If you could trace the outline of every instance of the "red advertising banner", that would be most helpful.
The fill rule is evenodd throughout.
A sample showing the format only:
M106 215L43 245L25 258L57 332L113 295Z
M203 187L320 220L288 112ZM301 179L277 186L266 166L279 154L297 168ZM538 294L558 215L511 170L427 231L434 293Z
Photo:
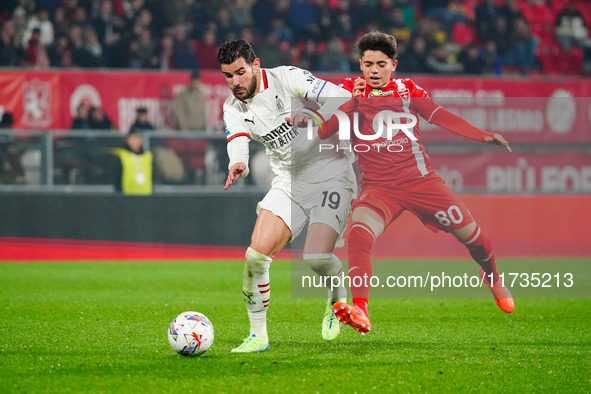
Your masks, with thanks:
M170 111L172 102L178 93L184 89L189 80L189 72L107 71L0 71L0 106L14 115L16 129L69 129L77 106L83 101L102 106L108 116L122 131L126 131L135 119L135 109L140 106L147 107L150 120L159 128L170 128ZM493 78L464 78L424 76L415 76L414 80L429 92L438 103L465 117L473 123L489 131L502 133L510 142L545 143L574 143L591 141L591 80L524 80ZM222 129L222 105L230 93L220 72L204 71L202 75L202 89L207 99L209 129ZM443 131L423 122L421 128L424 141L462 141L462 137ZM319 75L338 84L345 75Z
M495 193L591 193L591 156L583 153L571 152L537 153L523 153L515 152L511 154L504 151L473 154L431 154L432 167L446 182L455 192L476 191Z
M1 71L0 76L0 105L14 116L16 129L70 129L77 108L83 101L93 106L101 106L109 118L123 131L127 131L134 121L137 107L147 107L149 120L158 128L171 128L171 106L174 99L189 83L189 72L181 72L85 71L36 72L31 71ZM203 78L210 82L202 84L207 99L210 128L219 127L222 105L229 92L221 75L212 75Z

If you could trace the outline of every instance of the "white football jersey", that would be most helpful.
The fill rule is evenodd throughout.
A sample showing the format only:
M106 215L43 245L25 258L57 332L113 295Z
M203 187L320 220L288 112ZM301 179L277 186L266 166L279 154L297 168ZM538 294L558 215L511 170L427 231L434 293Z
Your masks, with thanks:
M292 66L281 66L273 69L261 69L261 82L259 92L251 99L241 100L231 94L225 102L223 108L223 115L228 143L239 137L247 137L265 145L267 155L270 159L273 172L277 175L296 176L300 179L327 179L327 175L345 171L350 167L350 161L347 155L334 149L319 151L320 140L316 131L316 125L310 139L306 128L295 128L286 121L286 117L290 118L312 102L322 104L329 98L340 97L351 97L349 92L329 82L316 78L308 71ZM331 143L338 144L338 140L324 140L324 144Z

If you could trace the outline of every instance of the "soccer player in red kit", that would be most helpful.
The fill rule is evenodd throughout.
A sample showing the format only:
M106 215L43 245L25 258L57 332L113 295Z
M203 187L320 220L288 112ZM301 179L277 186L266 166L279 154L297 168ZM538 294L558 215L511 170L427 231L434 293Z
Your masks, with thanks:
M497 304L504 312L511 313L514 309L514 303L510 293L499 280L491 241L483 233L464 204L445 184L443 180L430 168L430 160L419 140L418 124L405 130L415 136L415 140L401 130L389 139L385 136L369 141L352 133L351 142L358 156L358 162L362 175L362 190L352 204L351 229L348 242L349 264L349 277L372 277L372 267L370 250L377 238L404 210L408 210L420 219L425 226L436 232L442 230L451 233L467 248L471 256L481 267L480 276L490 288ZM349 114L358 113L359 134L375 137L374 117L381 111L387 110L409 117L419 115L431 123L468 138L483 142L500 145L511 153L509 145L501 135L485 132L435 103L421 87L409 79L393 79L390 74L396 69L396 42L393 36L377 32L372 32L363 36L357 44L361 54L360 65L364 78L344 79L340 85L359 98L340 108ZM363 334L372 328L367 311L369 288L362 286L351 286L353 306L341 302L333 304L335 315L342 321ZM327 138L339 130L333 125L337 117L333 116L328 123L329 127L319 131L321 139Z

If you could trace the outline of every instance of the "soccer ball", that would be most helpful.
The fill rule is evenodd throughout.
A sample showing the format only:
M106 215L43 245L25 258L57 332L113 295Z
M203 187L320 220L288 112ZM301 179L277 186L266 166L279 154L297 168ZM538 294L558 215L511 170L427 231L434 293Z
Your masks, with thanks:
M183 356L190 357L200 356L210 348L214 340L214 328L211 322L204 314L193 311L188 311L180 314L175 318L169 327L168 334L168 339L170 344L175 351Z

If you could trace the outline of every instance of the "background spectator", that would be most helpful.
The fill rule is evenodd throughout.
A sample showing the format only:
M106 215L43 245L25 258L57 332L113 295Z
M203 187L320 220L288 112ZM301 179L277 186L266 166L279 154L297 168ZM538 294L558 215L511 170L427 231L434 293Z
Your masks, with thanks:
M113 123L106 115L104 111L101 107L95 106L90 109L89 114L89 125L91 129L96 130L110 130L115 129L115 125Z
M49 67L49 61L46 50L45 46L41 41L41 30L38 28L34 28L30 39L27 44L28 64L36 68L44 68Z
M477 45L473 44L468 46L460 53L458 57L458 61L463 67L463 72L466 74L480 74L483 72L484 64L483 60L480 55L480 51Z
M27 42L28 42L36 29L38 29L40 36L39 41L45 46L53 45L54 35L53 23L49 19L49 15L48 10L42 7L38 7L34 15L30 17L27 23L27 31L22 39Z
M91 128L90 126L89 115L90 110L89 106L85 103L81 103L77 108L76 115L73 120L71 127L72 130L87 130Z
M194 49L192 45L187 38L187 30L185 25L181 24L174 27L174 43L171 61L175 69L195 69L197 66L197 62Z
M143 107L139 107L136 111L137 116L135 121L129 130L136 130L141 133L147 131L154 131L155 129L154 125L148 120L148 113L147 108Z
M7 20L2 23L0 30L0 66L9 67L13 67L19 65L19 59L22 58L21 49L15 38L13 23L11 20Z
M202 131L207 128L206 105L204 96L200 90L201 86L200 70L196 70L191 73L191 78L186 90L180 93L176 98L173 105L173 113L175 128L179 130L198 130Z
M127 195L150 195L153 191L153 158L151 153L143 150L143 140L141 134L136 130L132 128L125 138L125 147L114 150L120 159L115 161L113 182L116 191L120 191Z
M22 153L18 143L12 135L3 133L0 136L0 183L25 183L25 171L22 162ZM0 131L10 130L14 124L14 119L11 113L5 111L3 107L0 107Z
M557 38L564 52L566 52L571 46L582 47L586 44L588 34L588 30L583 16L577 9L574 4L570 3L557 17L556 22L556 32Z
M218 47L216 44L216 36L214 31L210 29L205 32L202 40L196 43L196 47L195 51L198 63L200 68L203 69L217 70L219 68L219 64L217 60L217 55Z
M506 62L508 65L517 66L521 72L525 72L532 71L537 65L537 57L536 53L538 47L539 41L536 37L532 35L526 20L522 18L518 18L514 22L512 35L510 44L505 57Z

